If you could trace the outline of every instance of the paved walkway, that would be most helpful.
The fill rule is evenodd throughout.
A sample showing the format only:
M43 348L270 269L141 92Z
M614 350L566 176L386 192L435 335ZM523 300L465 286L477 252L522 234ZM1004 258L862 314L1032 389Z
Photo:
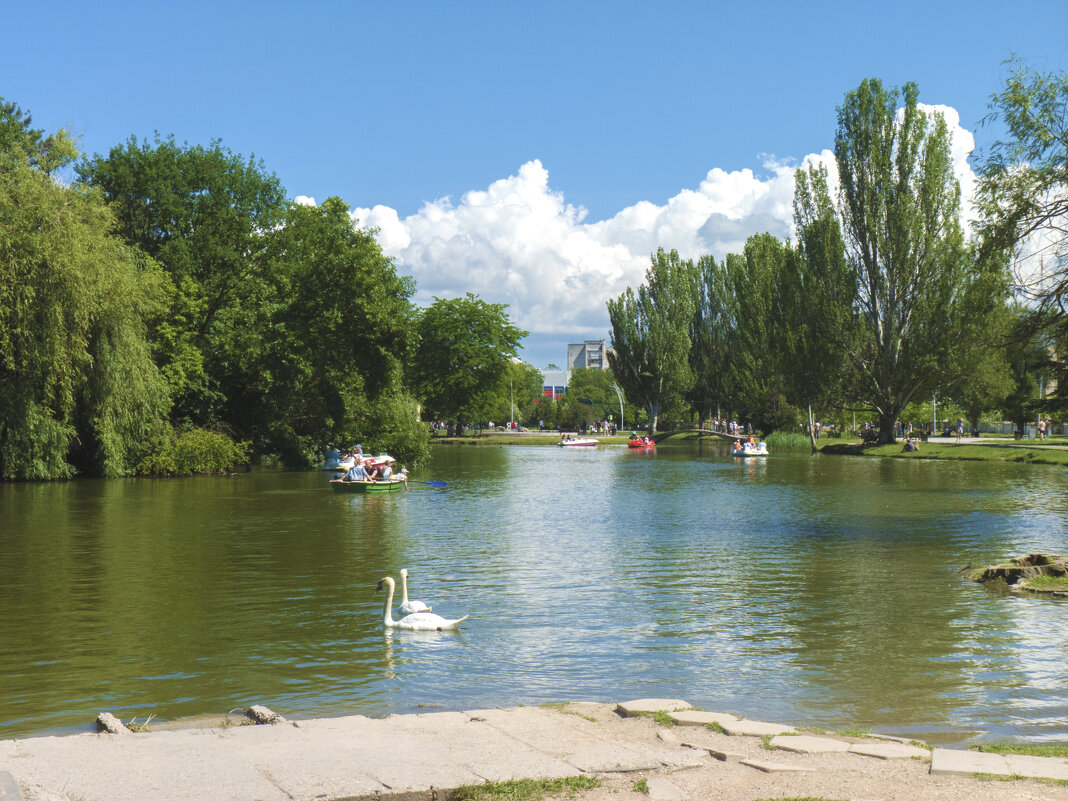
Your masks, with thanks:
M131 734L93 734L0 741L0 798L4 801L213 801L313 801L348 800L444 801L449 791L463 785L523 778L554 778L590 774L601 777L602 787L582 792L583 801L621 801L621 791L635 800L634 782L645 778L651 801L671 801L811 796L892 801L896 799L1068 799L1068 787L1031 781L981 782L973 774L1068 779L1068 759L1011 757L945 749L929 749L894 739L811 736L779 724L742 721L729 714L692 711L684 701L655 699L618 705L577 703L544 708L519 708L393 716L381 720L357 716L316 720ZM667 709L679 725L668 728L636 713Z

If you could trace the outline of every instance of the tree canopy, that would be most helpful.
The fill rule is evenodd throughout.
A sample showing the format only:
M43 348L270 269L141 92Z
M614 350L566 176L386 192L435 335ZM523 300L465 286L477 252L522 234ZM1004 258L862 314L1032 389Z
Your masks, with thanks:
M144 319L159 312L166 294L166 279L156 266L116 237L114 217L99 196L77 185L66 188L48 175L67 151L67 140L42 137L12 105L0 102L0 313L0 477L7 479L45 479L67 477L80 470L110 476L130 473L165 427L169 401L166 386L152 360ZM60 142L58 157L49 142Z
M851 318L838 314L836 328L824 332L847 350L856 378L855 397L878 412L882 441L894 441L894 424L904 406L919 394L959 378L961 347L975 343L986 314L1004 298L1003 274L998 261L978 258L965 246L959 220L960 190L953 172L948 128L940 115L926 113L918 106L918 89L911 83L898 90L889 90L873 78L849 93L839 110L835 146L841 188L837 211L852 290L842 294L843 301L853 296L854 312ZM808 182L800 182L797 225L803 242L812 239L806 225L820 224L821 214L804 213L806 209L827 209L832 203L816 172L810 169ZM839 256L828 250L818 258L835 261ZM837 269L824 264L821 272Z
M612 372L627 398L648 410L651 431L655 433L661 409L674 397L680 397L691 389L693 379L689 359L691 345L690 332L695 310L697 272L692 262L681 258L675 250L668 252L661 249L652 257L645 282L636 293L629 287L618 299L607 301L611 330L611 343L608 357Z
M468 292L464 297L449 299L435 298L434 303L420 313L417 322L418 342L411 367L412 383L417 395L425 402L425 416L458 421L487 420L493 399L507 375L508 367L526 333L511 323L504 304L489 304Z

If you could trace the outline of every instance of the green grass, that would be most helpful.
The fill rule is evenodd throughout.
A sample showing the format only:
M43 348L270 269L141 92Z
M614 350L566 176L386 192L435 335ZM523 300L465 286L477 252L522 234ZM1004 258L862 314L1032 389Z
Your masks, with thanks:
M988 753L1024 755L1063 758L1068 758L1068 744L1046 744L984 743L970 746L971 750Z
M568 708L571 702L546 702L539 704L539 708L549 709L563 713L573 715L594 723L599 722L595 717L584 715L575 710Z
M633 786L634 791L644 794L648 795L650 791L646 779L642 778L635 782Z
M920 450L915 452L902 452L903 441L895 444L874 446L862 448L856 443L837 443L825 445L820 452L828 454L856 454L908 459L934 459L1006 462L1068 466L1068 450L1053 450L997 443L985 444L919 443Z
M134 733L146 733L150 731L149 726L150 722L155 716L151 713L142 724L138 724L135 717L125 726Z
M582 790L592 789L600 786L600 780L593 776L584 775L551 780L535 780L531 779L503 782L489 782L479 785L470 785L459 787L448 795L448 801L538 801L546 796L566 793L569 798L574 797L576 793Z
M846 729L839 730L833 733L839 736L863 738L868 737L872 734L872 730L864 728L844 728Z
M723 734L726 732L719 723L715 722L704 723L704 725L706 728L716 733Z
M660 725L669 727L677 725L675 721L670 715L670 714L662 710L658 710L653 715L654 720Z
M1061 590L1068 591L1068 576L1057 576L1041 575L1025 579L1027 588L1038 590Z

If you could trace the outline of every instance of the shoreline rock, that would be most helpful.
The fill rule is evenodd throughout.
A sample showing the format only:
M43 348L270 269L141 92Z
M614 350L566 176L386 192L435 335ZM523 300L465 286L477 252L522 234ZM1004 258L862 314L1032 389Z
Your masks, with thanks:
M1011 590L1022 591L1068 597L1068 588L1044 587L1035 587L1030 584L1031 579L1043 576L1062 578L1068 577L1068 557L1050 554L1030 554L1010 559L1009 562L980 568L966 567L960 571L961 575L971 580L983 583L1002 582Z

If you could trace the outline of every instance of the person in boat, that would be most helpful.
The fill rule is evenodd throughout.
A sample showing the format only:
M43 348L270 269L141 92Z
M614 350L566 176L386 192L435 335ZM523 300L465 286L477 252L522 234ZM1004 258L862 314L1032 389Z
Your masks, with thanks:
M335 443L330 443L324 455L324 460L326 464L337 464L340 460L340 455L334 444Z
M361 460L357 460L353 466L342 476L341 480L346 482L357 481L368 481L368 474Z
M392 475L392 467L389 460L383 462L379 470L378 480L383 481L387 481L391 479Z
M398 476L404 482L405 490L406 492L410 490L408 479L408 472L407 468L402 468Z
M379 476L380 466L370 459L365 460L365 465L367 476L367 480L372 481L377 480L378 476Z

